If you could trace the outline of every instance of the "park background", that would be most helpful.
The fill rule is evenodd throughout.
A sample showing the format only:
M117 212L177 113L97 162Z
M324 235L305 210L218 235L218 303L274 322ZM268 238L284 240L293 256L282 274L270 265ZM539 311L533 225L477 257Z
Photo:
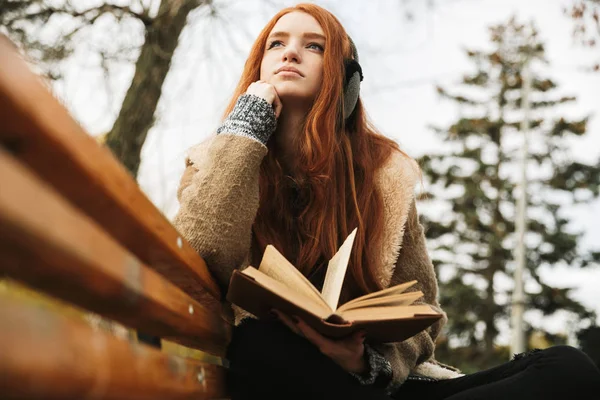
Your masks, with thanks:
M596 315L600 313L600 224L599 175L600 161L600 53L599 2L594 0L414 0L336 1L315 1L337 15L357 45L365 77L360 92L371 120L380 131L393 139L423 166L424 177L418 205L441 283L441 300L451 320L438 345L438 359L470 371L493 365L510 357L512 276L515 266L514 204L519 192L519 150L522 146L522 70L527 51L531 57L528 65L534 77L531 115L529 176L531 232L526 237L528 260L525 282L527 297L525 320L527 343L530 348L565 343L582 348L600 364L600 334ZM214 134L252 43L262 27L280 8L298 3L287 1L191 1L147 0L128 1L0 0L0 30L20 46L34 67L46 77L55 95L90 134L115 151L153 202L170 219L177 211L176 189L183 169L186 149ZM39 298L26 289L5 280L3 294ZM165 11L177 14L163 36L149 33L155 27L159 32ZM123 132L138 136L137 155L124 154L122 143L134 140ZM485 213L489 204L502 203L502 222ZM504 84L509 102L501 107L494 97ZM497 164L500 146L504 155L501 174L486 167ZM101 328L120 332L116 326L86 315ZM489 236L501 225L506 239L496 243ZM490 234L472 236L476 226ZM494 142L499 131L502 135L501 146ZM537 30L534 40L526 35ZM505 120L498 119L502 107Z

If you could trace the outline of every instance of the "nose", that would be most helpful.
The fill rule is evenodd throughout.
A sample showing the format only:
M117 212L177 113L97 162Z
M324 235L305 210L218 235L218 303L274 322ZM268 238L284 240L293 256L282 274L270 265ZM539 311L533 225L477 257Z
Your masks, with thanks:
M282 61L285 62L291 62L300 63L301 60L300 53L296 44L292 43L289 43L285 48L285 49L282 54Z

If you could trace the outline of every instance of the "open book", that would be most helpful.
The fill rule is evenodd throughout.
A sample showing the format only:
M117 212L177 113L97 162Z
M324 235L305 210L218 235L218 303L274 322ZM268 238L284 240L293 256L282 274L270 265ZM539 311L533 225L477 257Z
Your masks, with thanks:
M424 295L419 291L406 291L417 282L415 280L359 297L338 307L338 303L356 232L356 228L348 237L328 264L322 292L318 291L302 273L271 245L266 248L259 268L249 267L241 271L235 270L231 278L227 300L260 318L268 318L270 310L274 308L291 315L296 315L322 334L329 337L340 338L361 329L366 331L367 338L381 342L399 342L411 337L435 323L442 315L426 304L412 304Z

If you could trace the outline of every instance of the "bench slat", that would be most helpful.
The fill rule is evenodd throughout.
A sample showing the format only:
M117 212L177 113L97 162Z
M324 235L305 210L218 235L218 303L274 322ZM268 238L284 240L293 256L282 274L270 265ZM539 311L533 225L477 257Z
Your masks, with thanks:
M194 399L225 398L225 368L167 354L144 345L123 340L98 330L94 330L82 321L65 317L39 307L29 306L5 299L0 299L0 389L3 399L98 399Z
M109 233L140 259L196 299L201 298L206 290L217 299L221 294L204 261L142 192L136 182L121 164L106 147L100 145L71 117L67 111L52 95L9 44L0 39L0 142L34 171L53 186L86 214L92 217Z
M202 302L197 301L141 262L105 232L91 219L73 206L0 147L0 248L0 271L33 287L137 329L223 357L230 334L230 326L220 315L221 304L207 294Z

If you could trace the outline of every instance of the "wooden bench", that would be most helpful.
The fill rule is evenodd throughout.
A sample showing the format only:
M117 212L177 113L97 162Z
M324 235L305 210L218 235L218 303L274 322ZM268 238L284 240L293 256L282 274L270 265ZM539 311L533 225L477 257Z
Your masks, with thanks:
M222 314L221 294L202 259L142 192L135 181L110 152L81 128L9 43L0 40L0 274L60 300L110 319L131 328L222 358L231 335L231 327ZM135 341L121 339L92 327L83 321L53 310L0 297L0 391L2 398L55 399L201 399L226 398L224 363L211 363L173 355Z

